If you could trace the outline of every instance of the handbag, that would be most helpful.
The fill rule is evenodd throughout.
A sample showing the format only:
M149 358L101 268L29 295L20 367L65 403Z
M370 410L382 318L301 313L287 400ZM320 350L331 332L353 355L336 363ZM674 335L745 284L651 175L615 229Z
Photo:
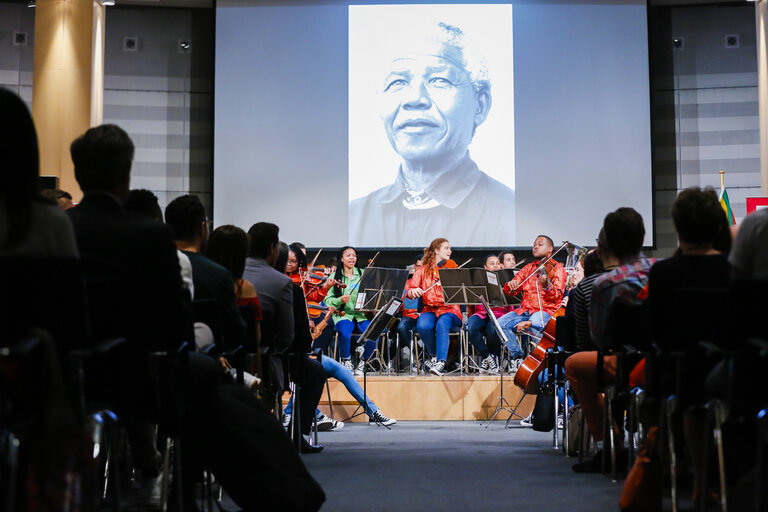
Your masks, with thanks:
M619 503L622 512L649 512L661 510L662 501L661 497L660 464L657 447L659 430L657 426L653 426L649 430L643 447L640 451L625 481Z
M554 396L553 387L544 385L540 387L538 394L536 396L536 400L533 411L532 420L532 426L533 430L543 432L550 432L555 426Z

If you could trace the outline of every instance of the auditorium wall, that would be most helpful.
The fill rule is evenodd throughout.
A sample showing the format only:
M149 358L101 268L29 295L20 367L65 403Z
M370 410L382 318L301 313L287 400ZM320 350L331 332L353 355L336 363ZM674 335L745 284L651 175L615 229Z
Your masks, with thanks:
M653 7L649 13L652 87L654 174L657 256L668 256L675 250L676 239L668 211L678 191L690 186L713 187L719 190L720 184L719 170L726 170L726 184L737 222L746 215L746 196L760 196L760 177L757 74L754 3L723 6ZM726 47L726 36L738 35L738 47ZM674 48L673 39L682 39L681 48Z
M745 197L760 194L757 86L754 10L752 3L727 6L651 7L649 14L651 54L655 207L657 256L668 256L677 246L668 210L678 190L693 185L719 187L719 169L723 169L737 221L745 215ZM132 187L154 190L163 206L179 194L198 193L210 209L212 182L213 45L214 15L213 9L175 9L126 6L107 10L104 120L124 126L137 145ZM20 3L0 3L0 85L16 91L31 105L34 26L34 10ZM26 32L26 46L14 46L13 36L15 31ZM136 51L124 50L125 38L137 38ZM738 47L726 48L726 35L738 35ZM673 50L672 39L682 37L684 47ZM178 47L181 40L192 42L189 52Z
M213 47L214 13L212 9L171 9L128 6L109 8L106 16L104 122L118 124L129 133L136 147L132 176L132 187L149 189L158 195L162 207L180 194L191 193L199 195L210 212L212 193ZM20 93L31 109L34 10L18 3L0 3L0 85ZM27 31L27 46L13 46L13 36L16 31ZM134 38L137 43L133 49L124 47L126 38ZM180 41L188 41L192 46L187 50L180 48Z

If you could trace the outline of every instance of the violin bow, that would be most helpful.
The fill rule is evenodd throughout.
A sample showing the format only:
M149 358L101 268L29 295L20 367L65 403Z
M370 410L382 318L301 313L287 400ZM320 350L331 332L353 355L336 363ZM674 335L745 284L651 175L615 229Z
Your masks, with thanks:
M369 262L367 266L365 268L373 267L372 266L380 254L380 251L377 251L377 252Z
M474 259L471 257L463 263L457 267L459 269L463 267L471 261Z
M308 268L307 272L305 274L302 278L301 284L300 285L303 291L304 285L311 272L308 270L313 267L314 267L317 260L319 256L322 251L322 248L317 252ZM306 293L305 296L306 298Z

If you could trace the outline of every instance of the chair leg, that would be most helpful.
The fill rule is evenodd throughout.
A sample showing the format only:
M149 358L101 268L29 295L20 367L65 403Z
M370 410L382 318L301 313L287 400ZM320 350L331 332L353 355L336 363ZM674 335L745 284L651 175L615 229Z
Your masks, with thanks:
M670 465L671 494L672 508L672 512L677 512L679 507L677 480L677 457L675 447L675 442L673 417L677 409L678 401L677 396L670 396L665 403L665 416L667 431L667 437Z
M569 381L565 380L563 385L564 395L564 402L563 407L564 411L563 416L563 425L562 434L563 432L562 442L563 450L566 457L570 457L570 449L569 426L570 410L569 412L568 398L570 387Z
M333 411L333 408L331 394L330 390L329 381L327 378L325 384L326 385L326 389L328 400L330 417L331 419L335 419Z
M7 467L7 474L6 481L7 485L4 510L11 511L16 510L15 498L16 488L16 483L19 461L19 450L20 442L10 430L3 433L3 442L4 460L2 461Z
M768 475L766 472L766 454L768 446L768 409L762 409L758 414L758 441L757 445L758 449L756 481L759 485L756 485L756 510L765 510L768 505L767 490L763 483L765 482Z
M557 451L559 448L559 436L558 421L557 421L559 406L559 401L558 384L556 378L553 378L554 404L554 417L555 421L553 431L553 448Z
M715 439L718 461L718 469L720 488L721 512L727 512L727 491L725 465L722 427L726 419L726 413L725 406L722 402L715 401L712 405L712 413L714 417L714 428L713 430Z

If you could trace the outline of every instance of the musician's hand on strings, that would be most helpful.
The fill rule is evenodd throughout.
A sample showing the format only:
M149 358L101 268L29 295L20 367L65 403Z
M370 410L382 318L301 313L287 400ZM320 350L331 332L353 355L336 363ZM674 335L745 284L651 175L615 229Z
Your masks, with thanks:
M328 278L326 281L325 285L324 283L324 288L327 290L329 290L334 286L338 283L337 282L336 280L332 278Z
M422 297L422 296L424 292L425 291L420 288L413 288L408 291L409 298L413 299L417 298Z
M346 295L342 295L340 298L340 299L343 304L347 304L348 303L350 299L350 295L348 294Z
M508 281L506 286L507 286L511 292L517 289L520 285L519 281L515 279L514 279L510 281Z
M546 272L541 272L538 279L539 281L540 286L544 287L548 287L549 285L549 280L547 275Z
M315 327L316 327L314 321L310 319L309 322L309 324L310 330L314 331Z

